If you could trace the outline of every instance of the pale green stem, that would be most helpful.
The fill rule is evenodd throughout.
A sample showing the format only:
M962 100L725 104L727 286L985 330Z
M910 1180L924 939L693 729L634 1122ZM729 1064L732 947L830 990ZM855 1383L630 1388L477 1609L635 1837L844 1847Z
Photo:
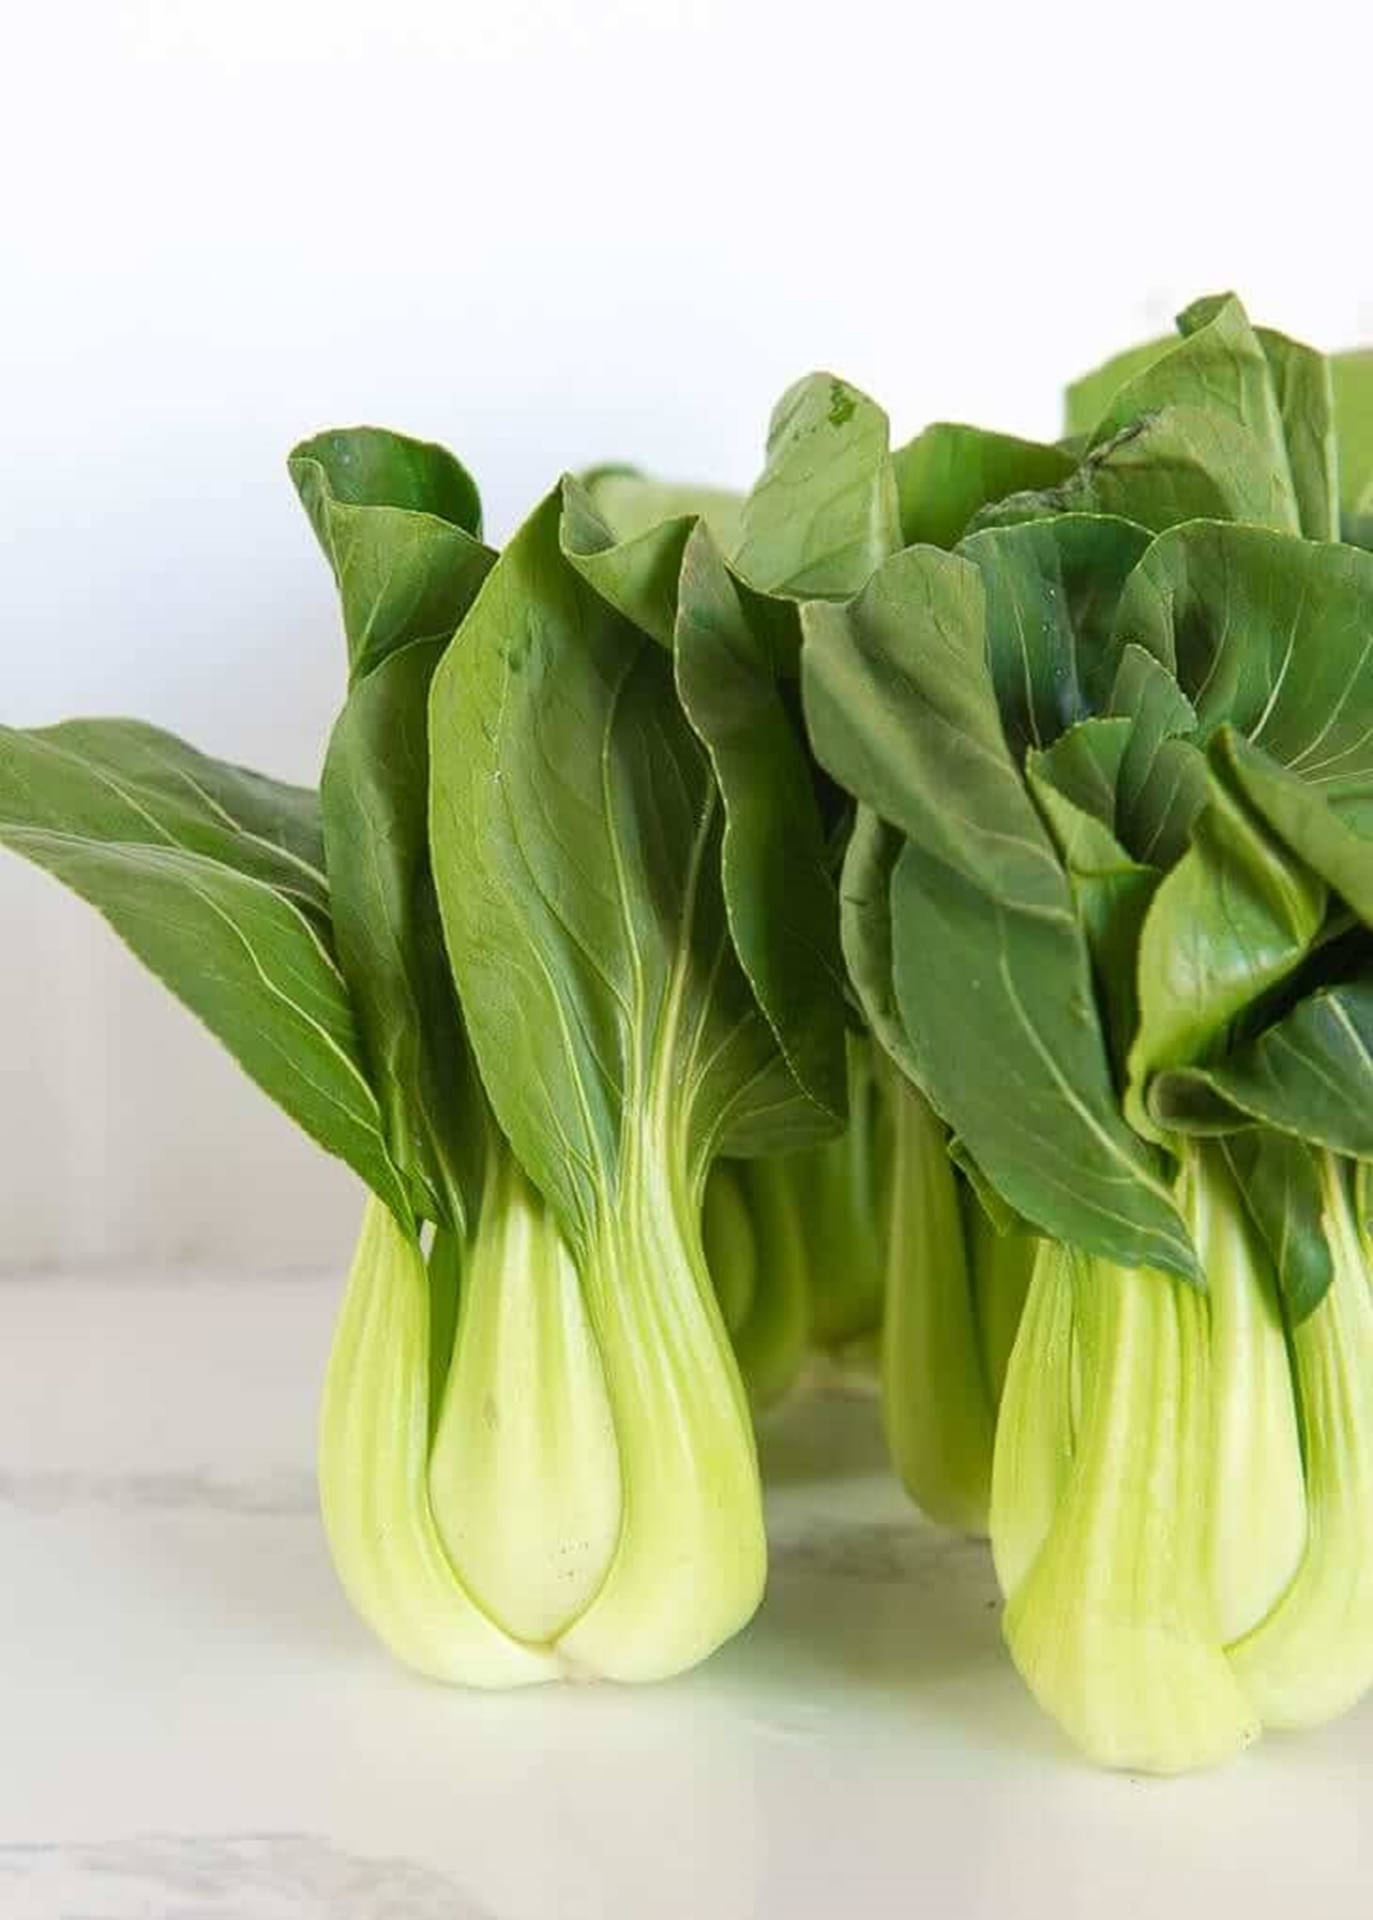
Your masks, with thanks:
M793 1174L779 1157L741 1163L740 1171L756 1249L755 1283L749 1310L733 1334L734 1349L751 1404L758 1412L778 1402L794 1385L804 1365L810 1345L810 1303L806 1257Z
M894 1143L892 1204L882 1348L882 1398L884 1425L894 1466L911 1496L930 1520L969 1532L986 1532L995 1423L983 1371L955 1170L947 1154L944 1129L921 1093L893 1074Z
M533 1644L552 1643L589 1604L605 1577L619 1537L622 1501L620 1463L605 1379L572 1255L550 1211L507 1149L488 1156L482 1200L464 1267L456 1337L429 1468L430 1501L447 1556L474 1598L514 1637Z
M1068 1478L1073 1453L1073 1251L1057 1242L1041 1240L1002 1393L996 1433L991 1494L990 1535L998 1581L1007 1599L1016 1592L1048 1535Z
M591 1240L584 1276L585 1294L605 1371L623 1476L623 1520L614 1558L596 1598L560 1641L559 1653L573 1669L621 1680L665 1679L697 1663L748 1621L761 1597L767 1564L760 1489L751 1417L700 1244L700 1196L685 1177L672 1178L668 1157L652 1143L630 1143L623 1159L619 1189Z
M402 1662L431 1677L477 1687L506 1687L556 1677L554 1662L514 1641L486 1616L462 1587L444 1553L428 1502L429 1291L421 1249L376 1197L369 1199L336 1330L323 1395L319 1448L319 1483L324 1522L336 1570L355 1609Z
M754 1231L744 1190L742 1163L720 1160L712 1168L706 1185L702 1216L702 1239L707 1263L727 1329L733 1338L748 1316L757 1283L757 1253Z
M1067 1481L1042 1547L1011 1594L1003 1626L1017 1665L1038 1700L1086 1753L1103 1765L1167 1773L1219 1762L1256 1737L1257 1723L1221 1650L1213 1623L1206 1562L1209 1403L1206 1307L1201 1295L1169 1275L1092 1260L1078 1263L1073 1314L1081 1348L1082 1411Z
M1210 1408L1209 1576L1217 1630L1223 1644L1235 1639L1263 1618L1291 1580L1303 1554L1307 1525L1301 1447L1288 1350L1271 1259L1255 1229L1222 1152L1214 1144L1196 1143L1191 1149L1179 1194L1205 1276L1211 1375Z
M1335 1277L1323 1301L1293 1329L1292 1341L1299 1383L1304 1438L1309 1525L1305 1551L1293 1580L1269 1616L1230 1651L1233 1664L1267 1726L1300 1728L1326 1721L1350 1707L1373 1682L1373 1301L1363 1247L1340 1163L1328 1153L1322 1155L1324 1221Z
M1038 1236L1020 1231L999 1232L965 1182L962 1195L965 1237L984 1380L993 1409L999 1406L1039 1244Z
M818 1147L785 1158L800 1213L809 1281L811 1337L816 1345L832 1350L877 1330L881 1320L884 1296L891 1150L890 1122L871 1058L870 1043L849 1038L849 1123L842 1135Z

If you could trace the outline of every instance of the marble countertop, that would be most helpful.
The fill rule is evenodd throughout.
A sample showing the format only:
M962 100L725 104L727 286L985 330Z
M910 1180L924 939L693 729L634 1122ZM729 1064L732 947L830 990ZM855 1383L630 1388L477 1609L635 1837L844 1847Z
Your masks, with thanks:
M8 1920L809 1920L811 1916L1183 1920L1222 1913L1363 1920L1373 1908L1373 1703L1318 1736L1268 1742L1225 1772L1173 1784L1099 1775L1079 1765L1022 1691L1000 1647L995 1590L985 1550L923 1527L884 1474L871 1403L827 1393L780 1417L765 1436L773 1555L768 1599L752 1627L703 1668L668 1687L537 1689L507 1696L464 1695L416 1681L390 1665L353 1621L334 1584L313 1504L313 1412L338 1284L304 1277L46 1278L0 1280L0 1916Z

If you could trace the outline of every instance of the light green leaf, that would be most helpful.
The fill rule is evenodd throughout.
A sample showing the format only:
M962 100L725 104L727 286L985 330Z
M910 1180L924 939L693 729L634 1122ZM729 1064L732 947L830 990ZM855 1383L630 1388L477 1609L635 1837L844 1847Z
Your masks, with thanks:
M1330 363L1332 379L1338 450L1339 494L1342 513L1351 519L1373 515L1373 348L1334 355Z
M884 558L901 545L900 519L886 415L868 397L831 374L815 373L796 383L777 404L770 424L764 473L744 502L740 540L732 560L747 582L761 591L799 597L845 597L861 588Z
M602 516L592 494L577 480L568 476L562 482L560 536L563 556L604 600L669 651L673 644L679 574L686 542L697 521L689 515L678 515L618 535Z
M1341 537L1335 414L1330 364L1320 353L1271 329L1257 329L1267 359L1283 427L1302 534L1311 540L1330 541Z
M628 541L671 520L704 519L722 550L730 554L739 540L743 496L732 491L690 484L660 481L643 474L630 466L601 466L578 476L578 484L615 541Z
M1207 803L1194 824L1191 849L1159 884L1144 922L1138 957L1140 1022L1130 1057L1126 1109L1134 1125L1145 1134L1155 1131L1146 1096L1153 1076L1167 1069L1212 1062L1236 1019L1297 968L1320 932L1328 895L1322 882L1284 850L1253 812L1213 777Z
M893 964L896 995L919 1082L1009 1203L1047 1232L1088 1245L1116 1249L1122 1259L1193 1273L1191 1251L1165 1182L1119 1115L1092 989L1090 958L1067 880L1002 737L985 654L985 597L980 574L969 562L924 546L893 557L863 593L843 609L816 604L804 609L803 690L813 747L833 777L906 837L892 875Z
M1050 491L1011 497L984 518L1001 525L1056 512L1079 511L1120 515L1156 531L1195 518L1234 520L1294 533L1302 526L1282 416L1264 348L1236 298L1202 302L1181 319L1185 335L1156 356L1144 348L1117 369L1124 375L1093 426L1088 450L1073 477ZM1104 394L1107 377L1092 389L1093 402Z
M1115 356L1070 384L1065 393L1064 425L1066 434L1090 439L1121 388L1157 361L1176 344L1176 335L1167 335L1141 343Z
M1340 537L1336 463L1334 406L1329 365L1322 354L1276 331L1261 327L1253 330L1264 354L1285 444L1301 532L1310 539L1328 540ZM1188 336L1211 324L1234 299L1223 294L1198 299L1178 317L1179 331Z
M330 945L326 880L303 849L318 854L314 796L208 760L172 737L126 721L83 721L30 733L0 728L0 840L47 870L97 908L142 961L210 1028L256 1082L322 1146L346 1160L404 1222L408 1201L383 1141L380 1112L363 1067L349 996Z
M1373 926L1373 778L1323 788L1293 773L1227 726L1214 736L1209 756L1222 777L1246 798L1287 846L1337 893L1366 925Z
M1051 487L1067 479L1077 465L1072 455L1058 447L955 423L936 422L892 454L897 488L902 546L923 543L953 548L980 509L1013 493Z
M342 604L352 677L363 675L392 649L418 639L449 639L459 623L495 556L480 541L480 504L474 483L463 467L442 448L373 428L333 430L297 445L288 459L289 471L336 580Z

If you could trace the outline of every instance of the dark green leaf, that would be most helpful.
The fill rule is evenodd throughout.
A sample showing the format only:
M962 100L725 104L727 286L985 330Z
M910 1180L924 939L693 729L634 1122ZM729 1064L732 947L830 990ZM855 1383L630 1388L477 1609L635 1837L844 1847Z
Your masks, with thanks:
M958 550L979 567L985 588L987 651L1001 724L1012 753L1019 759L1030 746L1043 747L1104 702L1115 674L1118 650L1113 642L1117 603L1127 577L1150 543L1147 532L1127 522L1100 516L1070 515L972 534Z
M347 1161L404 1222L408 1202L383 1140L379 1107L364 1072L349 996L330 947L325 877L302 849L319 852L314 796L208 760L172 737L126 721L86 721L31 733L0 728L0 841L42 866L96 907L144 963L210 1028L256 1082L320 1144Z
M816 604L804 609L803 688L812 742L822 765L906 838L892 874L893 976L917 1078L1009 1204L1045 1230L1118 1259L1195 1274L1193 1257L1166 1183L1119 1115L1092 989L1090 958L1067 880L1002 737L985 654L985 599L980 576L970 562L922 546L893 557L859 597L843 609Z
M1227 722L1309 783L1338 794L1350 783L1373 779L1373 556L1352 548L1304 541L1245 526L1204 523L1176 528L1157 538L1132 576L1120 601L1118 639L1139 644L1172 672L1195 707L1202 738Z
M363 1050L382 1109L392 1158L412 1185L417 1213L452 1227L472 1218L478 1201L486 1118L444 950L428 847L428 694L445 643L421 639L390 653L354 686L334 729L324 767L321 792L338 955L353 998Z
M901 835L869 807L858 804L843 864L841 883L841 942L848 975L868 1027L888 1056L910 1080L916 1081L915 1063L896 1002L892 963L891 876L902 845Z
M1044 752L1032 751L1027 758L1026 777L1052 833L1072 885L1075 904L1091 953L1100 1001L1105 1010L1112 1062L1121 1081L1138 1020L1136 962L1141 926L1159 876L1157 870L1132 860L1115 835L1117 785L1131 730L1128 719L1091 718L1066 732Z
M1115 790L1115 827L1124 846L1141 862L1167 869L1185 852L1193 822L1206 796L1206 761L1189 737L1196 729L1196 714L1169 671L1141 647L1127 643L1121 650L1116 676L1106 709L1109 716L1129 717L1130 729L1117 776Z
M1326 787L1306 781L1228 728L1222 728L1212 741L1210 758L1223 778L1236 788L1294 853L1325 881L1366 925L1373 926L1373 778Z
M1235 1113L1345 1155L1373 1160L1373 972L1357 979L1326 987L1300 1000L1285 1016L1211 1066L1186 1075L1193 1098L1198 1087ZM1185 1090L1171 1085L1161 1091L1171 1105L1183 1097Z
M1227 1139L1223 1147L1254 1221L1272 1256L1290 1321L1298 1324L1321 1302L1333 1279L1333 1266L1324 1228L1323 1199L1319 1171L1311 1151L1300 1141L1261 1129L1252 1129Z

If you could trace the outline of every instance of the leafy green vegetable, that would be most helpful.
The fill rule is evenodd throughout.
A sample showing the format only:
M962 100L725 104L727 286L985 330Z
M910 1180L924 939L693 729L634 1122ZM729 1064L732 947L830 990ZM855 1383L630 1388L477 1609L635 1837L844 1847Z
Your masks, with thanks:
M338 1573L362 1617L404 1662L444 1680L491 1687L570 1675L655 1680L690 1666L746 1621L762 1593L766 1561L752 1419L806 1377L811 1353L875 1353L892 1464L931 1518L991 1536L1011 1653L1038 1698L1086 1752L1106 1763L1169 1772L1227 1757L1266 1727L1326 1719L1373 1684L1373 387L1367 353L1327 359L1216 295L1073 386L1059 445L941 421L893 452L882 408L829 372L797 381L773 411L762 474L747 494L659 481L623 465L563 476L499 555L483 541L476 484L444 449L366 427L321 434L294 450L289 469L338 586L350 667L316 795L224 764L133 720L0 730L0 839L84 894L276 1101L371 1189L329 1364L321 1425L321 1504Z
M295 447L289 459L290 473L335 576L339 590L353 678L361 676L394 648L420 639L449 640L495 556L480 542L480 504L474 483L461 465L442 448L373 429L357 428L322 434Z
M963 425L940 422L930 426L893 454L902 545L926 543L952 549L981 509L1014 493L1052 487L1070 477L1076 461L1063 449Z
M1188 1275L1194 1264L1173 1201L1147 1150L1120 1118L1092 993L1090 955L1068 880L1006 745L986 657L986 597L979 570L963 559L916 547L889 560L862 594L844 608L807 607L802 684L812 741L822 765L904 837L891 874L891 948L895 1000L916 1077L1012 1207L1044 1231Z
M363 1066L355 1016L333 949L317 807L313 796L209 759L173 737L133 721L92 719L29 732L0 728L0 841L38 863L96 907L137 955L219 1038L253 1079L321 1145L344 1159L402 1217L408 1213L407 1197L383 1136L381 1111Z
M798 1145L833 1126L797 1083L733 953L720 882L721 804L706 756L680 713L665 654L595 595L562 557L556 495L551 495L507 546L435 677L432 711L434 860L449 952L485 1084L501 1128L552 1207L574 1253L605 1374L624 1472L624 1513L615 1557L594 1600L560 1641L568 1656L618 1677L653 1676L699 1657L750 1614L761 1590L763 1548L751 1427L704 1262L699 1225L704 1179L714 1154Z
M745 579L760 590L803 598L826 596L842 598L861 588L881 561L901 544L899 508L886 415L858 390L832 375L816 374L796 383L778 404L769 427L765 472L743 505L739 544L732 558Z

